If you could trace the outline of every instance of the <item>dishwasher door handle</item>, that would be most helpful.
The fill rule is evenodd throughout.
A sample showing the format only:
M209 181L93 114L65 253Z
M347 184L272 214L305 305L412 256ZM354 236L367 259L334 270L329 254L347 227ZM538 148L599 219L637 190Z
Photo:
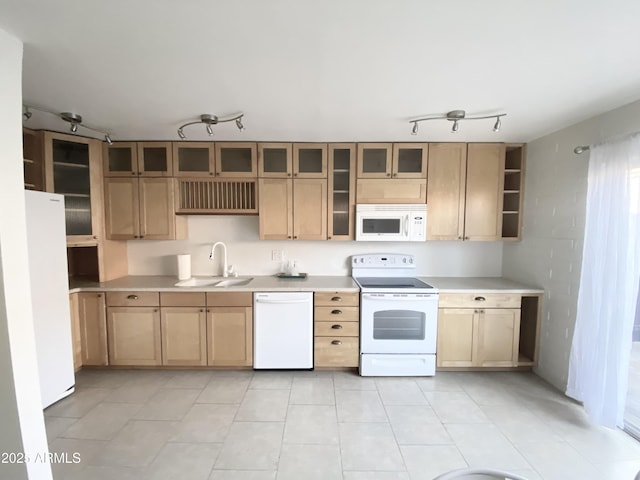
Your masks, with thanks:
M272 304L293 304L308 303L311 301L307 299L295 300L272 300L260 298L256 298L255 302L259 303Z

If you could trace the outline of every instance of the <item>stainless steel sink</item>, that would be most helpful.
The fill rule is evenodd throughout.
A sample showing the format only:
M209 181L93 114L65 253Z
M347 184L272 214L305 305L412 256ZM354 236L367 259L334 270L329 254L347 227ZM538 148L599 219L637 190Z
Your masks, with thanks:
M250 283L253 279L253 277L247 278L232 278L224 279L212 277L195 277L185 280L176 283L175 286L180 287L221 287L244 286Z

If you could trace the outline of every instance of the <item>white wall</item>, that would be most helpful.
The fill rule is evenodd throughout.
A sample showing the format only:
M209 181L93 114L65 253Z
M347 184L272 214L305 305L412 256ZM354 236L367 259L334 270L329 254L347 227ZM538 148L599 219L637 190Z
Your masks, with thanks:
M566 386L569 356L575 320L583 247L587 185L588 153L577 155L572 152L575 146L596 143L640 130L640 102L636 102L572 126L529 143L527 155L523 238L522 242L504 245L503 272L505 277L545 287L545 296L540 351L540 362L537 373L558 388L564 390Z
M283 250L288 258L298 260L299 271L315 275L350 275L349 255L381 252L390 253L406 253L416 255L419 275L450 276L500 276L502 268L502 242L443 242L409 243L395 242L391 243L340 241L261 241L258 237L258 216L189 216L189 239L182 241L128 241L129 275L177 275L175 254L190 253L192 257L192 274L197 275L212 275L221 273L220 264L209 260L210 246L218 240L227 244L229 264L233 264L240 275L270 275L280 271L280 263L272 261L272 249Z
M21 79L23 46L19 40L0 30L0 202L3 206L0 210L0 417L2 421L2 433L0 437L0 452L24 453L32 456L48 452L41 402L33 327L26 244L26 230L23 180L21 107L22 102ZM52 478L50 464L30 462L25 464L2 464L2 478L48 480Z

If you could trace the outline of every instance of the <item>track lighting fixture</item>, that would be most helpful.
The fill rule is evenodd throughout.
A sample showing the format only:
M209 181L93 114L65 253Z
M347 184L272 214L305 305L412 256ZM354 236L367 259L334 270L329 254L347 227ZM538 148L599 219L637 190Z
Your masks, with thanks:
M240 113L227 118L220 118L214 115L208 114L201 114L199 120L186 123L182 125L177 129L177 133L180 139L185 140L186 136L183 129L188 126L198 124L206 124L206 131L209 136L213 136L214 132L212 126L221 123L235 121L236 126L240 131L244 131L244 126L241 120L244 114Z
M473 120L490 119L495 118L495 123L493 127L493 132L498 132L501 127L501 117L508 115L505 113L500 113L491 115L471 116L467 117L465 110L453 110L444 114L418 118L409 120L409 123L413 124L411 134L415 136L418 132L418 123L423 121L432 120L442 120L442 119L453 122L451 132L454 133L459 130L459 122L463 120Z
M39 107L24 105L23 117L25 121L29 120L32 116L31 110L35 110L53 115L61 119L70 124L70 131L75 134L78 132L79 127L80 127L99 133L104 136L105 140L110 146L113 142L110 134L99 129L87 125L83 123L82 115L70 112L63 112L59 113L54 111Z

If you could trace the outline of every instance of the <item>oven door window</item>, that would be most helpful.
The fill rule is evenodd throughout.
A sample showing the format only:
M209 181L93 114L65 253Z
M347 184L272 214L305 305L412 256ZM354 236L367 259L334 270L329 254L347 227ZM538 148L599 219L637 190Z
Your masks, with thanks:
M362 232L365 234L398 234L401 230L401 218L364 218L362 221Z
M407 310L383 310L374 312L373 325L373 336L374 340L424 340L425 336L426 316L423 312Z

